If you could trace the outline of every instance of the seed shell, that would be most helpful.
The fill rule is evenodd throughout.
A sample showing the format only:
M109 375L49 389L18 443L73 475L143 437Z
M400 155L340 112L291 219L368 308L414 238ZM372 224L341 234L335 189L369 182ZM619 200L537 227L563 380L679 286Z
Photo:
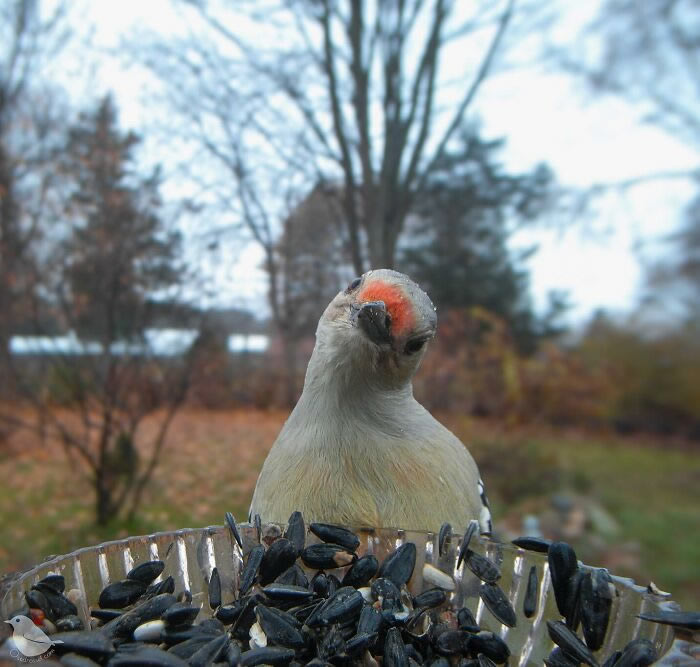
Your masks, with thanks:
M584 662L591 667L598 667L598 663L589 648L563 623L559 621L547 621L547 626L549 635L553 642L559 646L564 651L572 656L580 662Z
M357 557L353 554L349 552L342 546L335 544L322 543L309 546L304 549L301 554L301 558L305 565L311 568L318 569L332 569L340 567L345 567L353 563Z
M452 529L451 525L447 521L441 525L438 536L438 555L443 556L446 551L448 542L451 541L452 535Z
M310 523L309 530L324 542L342 546L347 550L351 552L356 551L360 544L360 539L355 533L345 528L331 524L321 523Z
M465 556L472 538L474 534L478 528L478 521L472 520L467 527L464 534L460 547L458 559L457 564L457 568L459 568Z
M231 534L235 541L242 550L243 544L240 535L236 522L231 512L225 512L225 521L228 527Z
M481 580L488 583L494 583L501 577L501 573L498 567L491 561L487 558L467 548L464 558L464 561L468 568Z
M497 619L503 624L509 627L515 627L517 621L515 611L512 605L505 594L496 583L482 583L480 590L480 596L486 606Z
M537 607L538 577L537 572L537 568L534 564L529 570L527 587L523 603L523 612L526 618L530 618L535 614Z
M399 547L385 558L380 567L378 573L378 577L382 577L390 579L398 587L407 583L412 576L416 560L416 547L414 543L408 542Z
M522 549L540 553L547 553L552 542L543 538L528 536L523 536L512 540L512 544Z

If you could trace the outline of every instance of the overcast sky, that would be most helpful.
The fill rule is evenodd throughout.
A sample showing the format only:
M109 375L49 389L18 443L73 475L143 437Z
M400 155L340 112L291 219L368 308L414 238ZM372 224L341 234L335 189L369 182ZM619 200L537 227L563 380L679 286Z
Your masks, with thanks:
M698 154L658 129L638 122L639 112L619 98L587 98L579 83L564 74L547 72L540 66L511 70L487 80L473 109L479 114L485 136L507 138L502 156L508 167L523 171L542 161L548 163L562 184L584 187L597 182L618 181L664 170L691 169L698 164ZM663 249L661 241L678 223L680 212L694 191L687 181L666 181L635 187L621 197L613 194L600 200L596 214L584 224L566 225L564 220L549 220L547 226L523 230L512 239L514 247L537 243L540 249L529 261L533 295L537 304L544 305L547 292L555 288L569 291L572 304L571 322L582 322L596 307L624 311L633 307L641 292L644 261L656 258ZM96 97L111 90L115 95L122 125L137 130L152 124L162 111L148 104L150 82L140 71L128 68L116 51L121 38L144 26L170 34L183 28L169 0L94 0L83 5L79 14L81 31L92 29L92 42L102 53L89 67L79 54L61 72L75 100L85 105L86 93ZM255 246L246 247L223 247L209 270L223 305L251 306L265 301L266 280L260 268L261 254ZM574 3L564 3L579 13L570 15L561 30L575 32L584 16Z

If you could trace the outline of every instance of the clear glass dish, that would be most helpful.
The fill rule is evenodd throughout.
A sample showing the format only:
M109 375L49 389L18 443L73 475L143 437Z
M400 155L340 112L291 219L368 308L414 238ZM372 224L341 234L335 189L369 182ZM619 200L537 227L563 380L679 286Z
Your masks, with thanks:
M255 528L249 524L239 524L244 550L234 543L228 528L221 526L180 530L126 538L86 548L45 561L17 578L0 602L0 615L4 620L24 604L24 592L50 572L65 576L67 590L76 589L80 592L79 613L85 622L90 618L90 607L96 606L100 592L108 584L123 578L128 571L141 562L156 559L165 560L166 566L160 578L174 576L176 593L187 588L196 598L205 599L208 579L216 566L222 581L223 604L233 601L244 556L258 540ZM437 534L382 529L356 531L362 540L358 553L374 553L381 562L387 554L406 541L416 543L418 557L409 588L415 593L429 587L423 580L424 565L429 564L451 575L456 585L449 598L455 609L465 605L471 609L481 627L499 634L507 643L511 651L510 665L540 665L554 646L547 633L546 620L560 620L553 596L546 555L522 550L512 545L474 538L471 547L500 565L502 576L498 583L510 599L517 613L517 624L513 629L500 624L485 607L479 596L479 580L464 566L456 567L459 536L453 536L446 554L438 558ZM629 579L613 577L618 594L613 603L610 622L604 644L596 656L601 663L612 651L624 647L632 638L643 637L652 640L662 658L659 664L696 664L690 656L698 647L691 636L675 635L672 628L638 619L638 613L679 609L676 604L661 596L652 595ZM531 619L526 618L522 609L529 570L533 564L537 567L539 586L537 611ZM264 526L263 534L279 534L279 527ZM212 615L209 606L203 604L200 618ZM307 535L307 544L318 541L312 534Z

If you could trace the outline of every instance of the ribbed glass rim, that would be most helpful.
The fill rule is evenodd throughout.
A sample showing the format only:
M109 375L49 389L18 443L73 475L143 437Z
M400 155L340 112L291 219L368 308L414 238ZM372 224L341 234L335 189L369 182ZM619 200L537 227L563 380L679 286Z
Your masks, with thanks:
M177 592L185 588L201 595L214 566L219 571L225 589L233 595L244 556L258 541L256 528L246 522L238 526L243 543L242 551L235 543L227 527L214 525L201 528L186 528L127 537L77 549L67 554L50 557L13 579L0 601L0 614L5 619L22 605L24 592L49 573L60 573L66 577L67 588L77 588L79 592L78 614L86 620L100 590L109 583L122 578L136 563L157 558L167 562L163 576L172 575L175 579ZM510 664L525 665L541 658L542 651L537 650L538 643L548 640L545 621L559 615L551 613L553 603L546 555L520 549L514 545L474 537L475 546L502 566L504 589L516 606L522 602L529 567L535 565L542 570L538 613L519 630L512 630L492 621L480 600L474 603L477 620L506 640L510 637L520 652L520 658ZM677 611L680 607L667 596L655 595L631 579L610 574L621 596L614 609L614 619L623 619L624 623L615 622L606 639L604 649L619 648L621 642L631 636L644 636L652 640L664 654L658 664L683 664L700 646L690 635L674 632L672 628L635 618L641 612ZM414 542L418 548L416 573L410 582L413 592L419 592L423 587L422 567L427 563L450 574L458 584L452 596L454 605L473 600L474 582L467 581L474 576L463 566L456 568L456 553L462 536L454 535L448 556L438 557L437 534L430 532L361 528L355 530L362 540L358 553L374 553L379 557L406 541ZM280 532L284 526L266 524L262 532ZM203 605L202 615L210 615L207 605Z

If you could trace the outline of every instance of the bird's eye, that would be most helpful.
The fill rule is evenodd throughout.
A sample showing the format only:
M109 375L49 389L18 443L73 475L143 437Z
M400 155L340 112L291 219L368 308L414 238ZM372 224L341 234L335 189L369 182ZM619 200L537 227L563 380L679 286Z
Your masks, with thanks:
M360 284L361 283L361 279L362 278L358 277L351 281L346 290L348 292L352 291L357 288Z
M425 343L427 339L414 339L408 341L405 346L404 350L405 354L410 355L414 354L421 350Z

